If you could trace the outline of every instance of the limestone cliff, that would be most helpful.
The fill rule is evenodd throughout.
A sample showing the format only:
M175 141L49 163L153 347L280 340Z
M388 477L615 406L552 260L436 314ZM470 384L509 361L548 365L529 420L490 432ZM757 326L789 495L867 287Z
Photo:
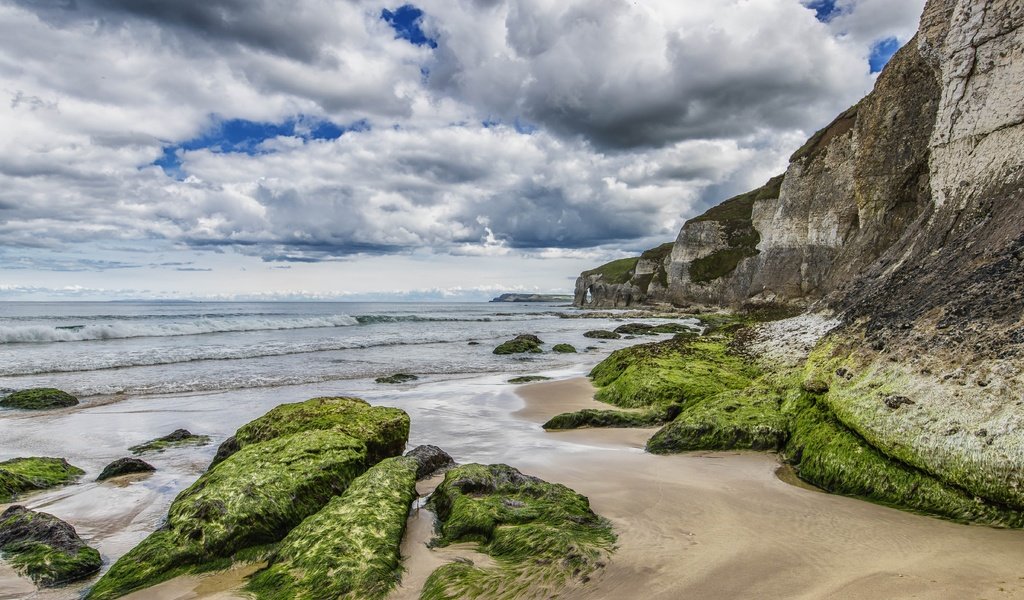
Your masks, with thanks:
M886 459L919 470L960 491L1019 510L1024 508L1024 276L1024 40L1024 3L1020 0L928 0L917 36L894 56L869 95L815 135L794 154L782 180L723 203L684 225L665 263L667 292L629 296L623 304L652 301L731 306L782 304L835 314L837 326L818 345L806 369L823 391L817 404ZM601 282L582 276L577 285L577 305L602 305L609 296L595 291ZM769 346L800 330L800 321L769 333Z

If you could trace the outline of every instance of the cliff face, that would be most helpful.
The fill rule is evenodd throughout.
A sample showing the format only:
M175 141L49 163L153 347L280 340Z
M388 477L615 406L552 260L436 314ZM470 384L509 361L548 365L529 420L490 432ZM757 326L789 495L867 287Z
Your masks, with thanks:
M729 201L686 223L668 256L666 302L727 305L786 304L835 314L837 326L817 345L804 370L815 377L816 404L886 460L915 469L955 489L1021 510L1024 502L1024 298L1024 62L1024 3L1019 0L928 0L917 36L899 51L879 77L873 92L818 133L794 154L782 181ZM807 324L799 319L764 330L768 348L800 336Z
M684 225L664 266L667 286L650 289L634 279L609 284L591 270L577 281L576 305L621 306L646 302L696 303L735 306L764 303L783 303L805 306L826 298L830 306L876 308L868 299L880 295L879 276L894 283L906 269L931 270L946 266L944 278L967 279L964 263L1000 253L997 246L1012 246L1024 212L1020 205L1024 103L1020 102L1024 73L1021 38L1022 4L1017 0L931 0L926 8L919 34L899 51L880 75L872 93L812 137L792 158L785 175L750 193L729 200ZM974 258L965 261L968 243Z

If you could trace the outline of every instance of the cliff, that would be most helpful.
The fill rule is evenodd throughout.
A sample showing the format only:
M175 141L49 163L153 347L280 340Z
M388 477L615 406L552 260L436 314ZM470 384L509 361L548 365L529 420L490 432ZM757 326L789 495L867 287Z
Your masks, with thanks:
M814 409L890 466L931 477L949 489L1019 511L1024 506L1024 406L1024 146L1024 4L1017 0L928 0L918 34L891 59L870 94L809 139L792 157L785 174L755 191L731 199L686 223L664 261L667 289L653 294L624 293L624 285L634 286L636 274L613 285L587 271L577 282L577 306L620 306L648 302L745 307L781 304L832 317L821 341L810 340L802 361L794 364L812 384L813 396L789 415L797 425ZM755 328L771 364L771 348L785 346L805 333L808 320L803 317L775 326Z

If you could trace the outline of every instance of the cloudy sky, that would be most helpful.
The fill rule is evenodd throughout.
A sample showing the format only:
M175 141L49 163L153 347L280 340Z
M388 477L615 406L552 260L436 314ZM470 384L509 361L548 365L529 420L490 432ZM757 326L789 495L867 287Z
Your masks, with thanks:
M164 298L480 299L501 291L567 291L578 271L673 239L683 221L732 194L753 188L784 169L787 157L807 136L870 90L877 70L915 31L924 0L417 0L412 5L375 0L0 0L0 299Z

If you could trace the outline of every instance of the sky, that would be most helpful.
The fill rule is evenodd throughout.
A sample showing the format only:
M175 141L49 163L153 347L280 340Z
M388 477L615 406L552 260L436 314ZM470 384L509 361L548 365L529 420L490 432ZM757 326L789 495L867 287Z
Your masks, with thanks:
M788 157L808 136L869 91L878 72L915 31L924 0L417 0L412 4L345 0L0 0L0 300L210 299L215 300L482 300L503 292L569 292L579 271L673 240L685 220L784 171Z

